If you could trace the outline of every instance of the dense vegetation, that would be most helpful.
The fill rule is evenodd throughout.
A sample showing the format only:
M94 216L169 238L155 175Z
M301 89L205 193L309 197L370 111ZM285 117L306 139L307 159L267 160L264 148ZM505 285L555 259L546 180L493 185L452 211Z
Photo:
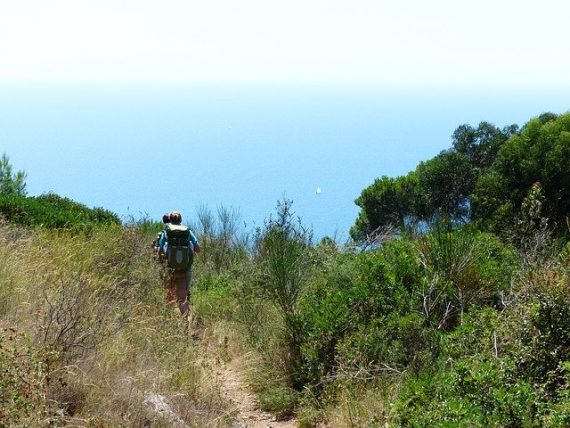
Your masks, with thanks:
M120 220L117 215L103 208L92 208L52 193L33 197L14 194L10 195L0 195L0 215L12 223L29 226L39 226L55 229L59 228L88 229L96 225L105 224L121 224Z
M194 307L205 323L232 322L261 357L256 366L266 377L253 377L266 409L287 413L296 405L299 420L309 425L324 417L337 426L463 426L566 426L570 420L568 388L570 345L570 247L554 243L529 213L529 240L536 244L522 249L505 243L493 235L470 227L455 228L450 222L436 223L429 232L418 234L406 233L374 250L340 249L327 239L315 246L308 244L306 232L292 215L288 204L280 204L276 221L269 221L258 235L254 260L245 259L221 274L201 276L195 288Z
M263 408L285 417L294 413L300 426L311 426L323 420L336 427L528 426L565 427L570 425L570 297L569 190L570 116L545 114L521 127L498 128L483 122L477 129L462 125L453 135L453 147L402 178L382 178L365 190L357 201L363 209L352 232L357 240L342 246L327 237L315 244L311 233L295 215L291 201L280 201L275 214L251 235L240 229L236 213L222 207L214 214L202 208L193 222L203 249L196 259L192 303L195 328L201 331L201 340L192 342L184 332L181 318L164 304L159 269L148 246L160 225L145 220L126 225L102 224L85 234L42 227L22 227L11 224L1 225L0 290L0 361L6 369L0 372L0 419L7 424L62 424L77 421L94 425L144 424L153 421L174 425L173 420L150 411L144 396L150 390L165 395L183 422L191 426L232 426L225 402L216 399L213 369L220 361L242 358ZM29 283L42 292L29 293ZM22 260L38 260L33 266Z
M23 227L0 223L0 427L25 426L171 426L183 420L196 426L211 426L218 419L223 422L231 420L226 404L221 401L218 387L212 380L212 368L202 364L200 352L188 338L186 325L178 313L166 304L157 264L149 253L149 235L142 232L150 224L141 223L126 226L107 225L94 228L87 234L74 231ZM163 399L167 396L170 412L156 411Z
M570 113L558 116L547 113L531 120L520 129L514 125L501 129L484 121L476 128L466 125L460 126L453 134L453 147L425 162L421 162L415 170L404 176L394 178L382 177L364 190L356 202L362 209L356 223L350 232L354 238L361 239L372 234L376 229L390 225L400 227L445 217L457 221L472 221L480 229L502 235L504 231L510 231L519 213L524 199L532 185L537 182L542 186L544 201L543 205L544 213L557 233L564 234L568 231L566 220L570 209L570 177L568 166L570 162Z

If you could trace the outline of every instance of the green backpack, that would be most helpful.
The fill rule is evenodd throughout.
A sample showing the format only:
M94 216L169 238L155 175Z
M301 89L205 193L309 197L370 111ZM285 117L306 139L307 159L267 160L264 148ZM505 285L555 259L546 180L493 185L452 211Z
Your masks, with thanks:
M169 267L175 270L187 270L191 265L193 261L193 248L190 242L190 232L188 227L183 225L178 225L168 224L165 229L167 246L166 255L166 260Z

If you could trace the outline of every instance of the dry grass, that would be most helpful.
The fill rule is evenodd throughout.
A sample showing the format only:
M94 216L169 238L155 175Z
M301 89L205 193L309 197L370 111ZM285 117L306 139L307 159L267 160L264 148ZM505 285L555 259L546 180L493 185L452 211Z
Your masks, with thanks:
M396 398L399 385L398 378L391 378L390 382L383 382L382 377L378 377L374 382L361 382L357 381L345 382L336 385L331 393L334 398L324 406L320 403L315 403L300 410L299 417L299 426L316 426L320 428L330 428L385 427L391 426L394 417L393 404Z
M46 417L37 424L49 423L77 426L168 426L183 424L187 426L228 426L226 405L212 376L212 366L203 362L208 359L189 337L187 325L174 308L167 305L156 265L148 249L148 238L134 230L112 227L95 231L91 236L73 235L65 232L43 231L31 232L1 224L0 229L0 316L2 327L15 327L30 340L30 345L41 357L47 368L44 389L46 402L34 402L44 407Z

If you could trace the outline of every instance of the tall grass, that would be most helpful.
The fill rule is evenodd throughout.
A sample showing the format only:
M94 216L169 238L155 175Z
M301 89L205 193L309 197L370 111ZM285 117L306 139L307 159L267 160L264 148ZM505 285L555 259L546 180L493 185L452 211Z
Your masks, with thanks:
M7 345L2 344L4 360L9 362L13 373L23 373L23 383L36 386L38 391L21 398L35 409L34 418L15 402L0 405L0 415L11 411L9 420L17 424L33 421L32 425L65 424L108 426L141 426L150 424L171 425L173 416L189 426L222 426L230 421L214 380L198 349L189 338L186 323L166 302L158 267L149 247L152 235L143 234L135 227L107 226L93 229L88 235L62 231L26 230L2 223L0 227L0 327L15 330L22 338L17 345L27 357L17 358ZM153 397L167 402L171 413L159 412L152 405ZM1 373L0 386L14 378ZM28 370L35 365L43 369Z

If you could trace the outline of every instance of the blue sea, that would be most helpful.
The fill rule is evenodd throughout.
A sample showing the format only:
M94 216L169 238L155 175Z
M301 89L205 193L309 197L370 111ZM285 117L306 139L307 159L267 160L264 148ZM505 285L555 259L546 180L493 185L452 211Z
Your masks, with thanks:
M214 211L221 206L238 211L245 229L251 230L275 212L277 202L284 199L293 200L293 209L305 225L313 228L316 239L328 235L344 243L359 211L353 200L378 177L404 175L419 163L452 146L451 134L461 123L476 126L483 120L501 127L513 124L520 125L544 112L563 113L570 110L570 87L427 87L268 85L213 85L24 84L0 86L0 153L7 153L15 170L26 170L28 195L54 192L92 207L103 207L117 213L124 219L148 217L159 220L164 212L177 209L192 223L200 206Z

